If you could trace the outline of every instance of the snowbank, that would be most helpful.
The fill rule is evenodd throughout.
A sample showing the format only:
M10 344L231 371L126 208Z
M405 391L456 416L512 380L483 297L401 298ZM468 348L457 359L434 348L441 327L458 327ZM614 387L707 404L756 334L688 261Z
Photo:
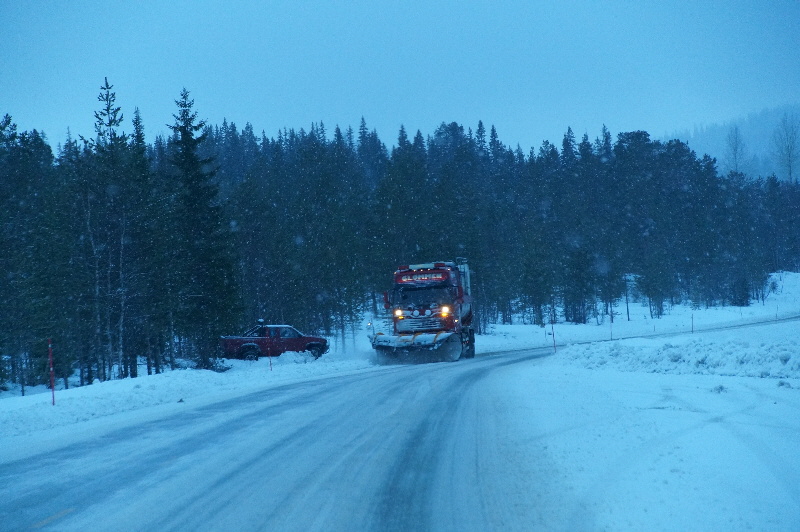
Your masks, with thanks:
M599 368L656 373L687 374L703 374L747 377L800 378L800 342L798 338L799 320L789 323L771 324L721 332L710 332L667 339L635 339L570 346L561 353L562 359L575 365L588 368Z
M746 307L720 307L700 310L685 306L672 307L662 319L652 320L643 305L631 305L631 321L627 320L625 308L616 307L616 322L584 325L562 324L544 327L529 325L495 325L488 335L480 337L479 344L492 350L515 348L553 346L555 336L558 362L572 366L653 373L698 374L785 379L800 379L800 273L783 273L772 276L778 291L769 294L765 301Z

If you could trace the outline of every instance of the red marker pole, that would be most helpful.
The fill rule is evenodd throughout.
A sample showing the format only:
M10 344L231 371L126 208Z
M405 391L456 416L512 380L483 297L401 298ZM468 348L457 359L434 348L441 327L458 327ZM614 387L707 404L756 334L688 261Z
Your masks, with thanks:
M51 339L48 339L49 368L50 374L50 380L52 395L52 405L55 405L55 382L53 362L52 341Z

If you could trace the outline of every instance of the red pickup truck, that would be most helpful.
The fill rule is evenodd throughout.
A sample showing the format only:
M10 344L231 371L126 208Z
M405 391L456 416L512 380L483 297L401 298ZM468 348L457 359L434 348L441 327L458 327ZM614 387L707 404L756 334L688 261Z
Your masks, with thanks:
M329 345L325 338L304 335L291 326L287 325L266 325L260 319L258 324L238 336L221 336L220 345L222 357L229 358L256 359L261 356L278 356L285 352L309 352L316 359L329 350Z

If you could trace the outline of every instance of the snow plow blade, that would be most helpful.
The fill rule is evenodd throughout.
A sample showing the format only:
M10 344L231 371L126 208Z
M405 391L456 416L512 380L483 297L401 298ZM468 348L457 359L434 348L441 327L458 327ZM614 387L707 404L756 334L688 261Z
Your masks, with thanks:
M458 361L461 357L463 348L459 334L451 332L440 332L438 333L421 333L402 335L390 335L379 333L371 338L372 344L378 355L379 362L389 362L395 360L400 362Z

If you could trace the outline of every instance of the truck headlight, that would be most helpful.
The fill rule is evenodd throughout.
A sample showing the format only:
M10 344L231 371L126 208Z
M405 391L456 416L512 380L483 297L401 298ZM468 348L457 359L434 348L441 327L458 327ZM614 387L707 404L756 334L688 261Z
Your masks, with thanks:
M446 317L449 315L450 311L450 307L448 306L443 306L441 309L441 313L442 317Z
M394 315L397 317L402 317L403 313L402 309L398 309L400 308L396 309L395 308Z

